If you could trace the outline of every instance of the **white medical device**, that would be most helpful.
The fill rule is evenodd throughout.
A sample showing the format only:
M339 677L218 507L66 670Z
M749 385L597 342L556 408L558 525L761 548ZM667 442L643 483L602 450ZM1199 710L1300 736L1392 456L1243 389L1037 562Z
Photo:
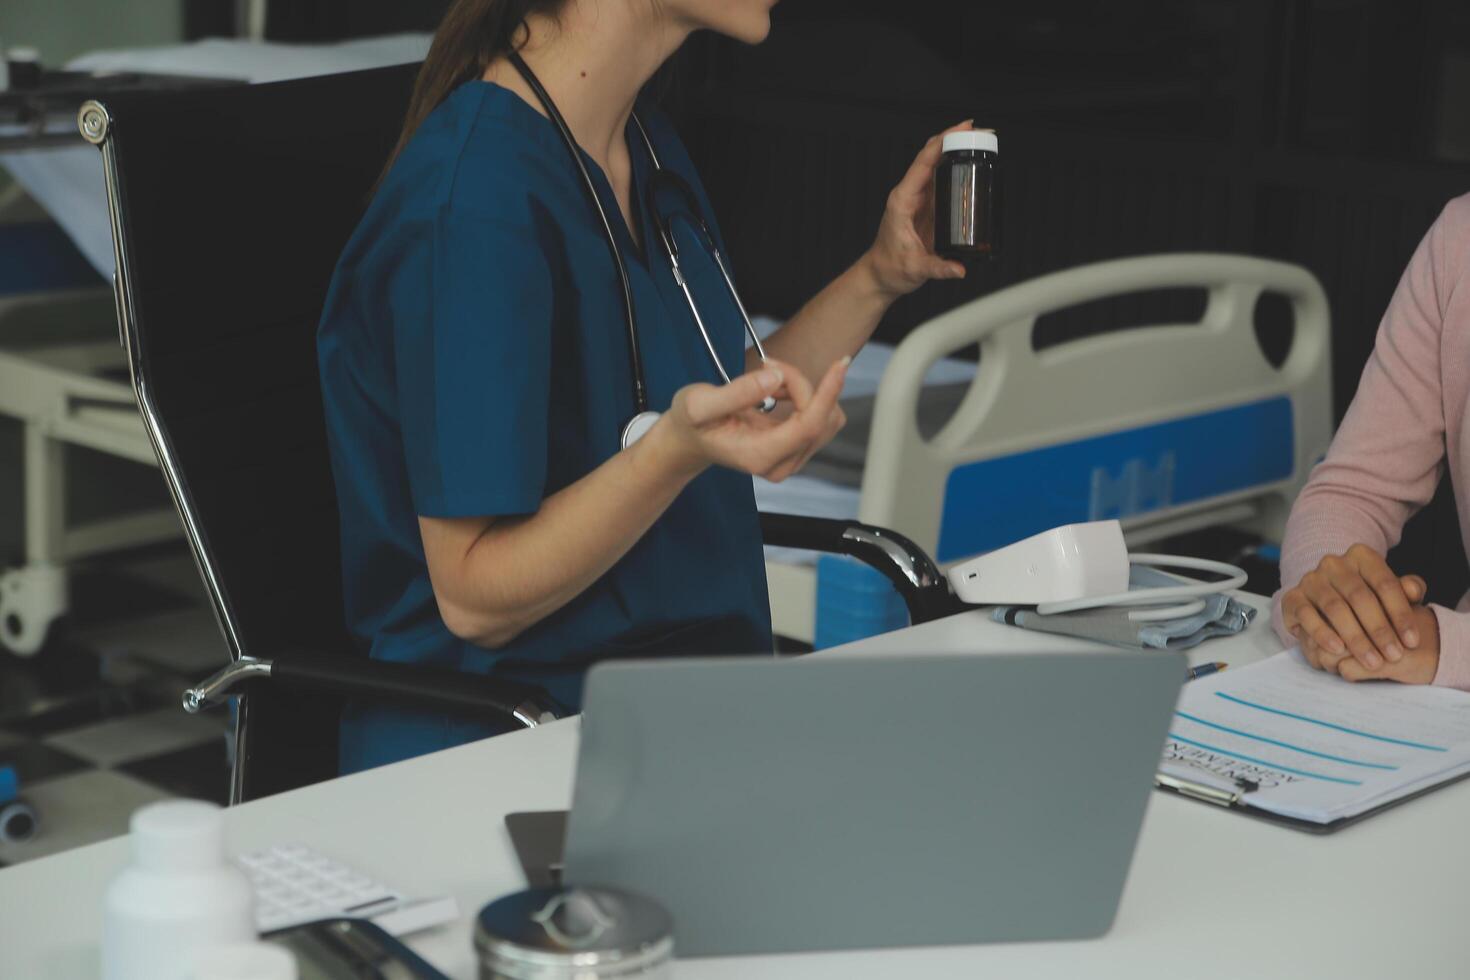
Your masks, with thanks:
M953 566L947 574L954 592L964 602L980 605L1035 605L1042 615L1102 607L1137 606L1128 616L1135 621L1170 619L1195 614L1204 608L1202 597L1241 588L1248 578L1243 570L1227 563L1187 557L1127 552L1119 521L1109 520L1061 526ZM1129 590L1130 568L1132 564L1201 570L1227 576L1223 581L1206 582L1181 578L1181 585Z

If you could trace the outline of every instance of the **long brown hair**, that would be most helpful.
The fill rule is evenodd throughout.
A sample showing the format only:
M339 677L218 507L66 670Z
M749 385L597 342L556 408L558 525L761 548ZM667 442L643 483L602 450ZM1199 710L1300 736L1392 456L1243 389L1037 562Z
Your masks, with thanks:
M491 62L524 42L516 37L530 14L555 15L567 0L453 0L435 34L429 51L418 74L401 134L388 159L384 176L425 119L458 86L481 75Z

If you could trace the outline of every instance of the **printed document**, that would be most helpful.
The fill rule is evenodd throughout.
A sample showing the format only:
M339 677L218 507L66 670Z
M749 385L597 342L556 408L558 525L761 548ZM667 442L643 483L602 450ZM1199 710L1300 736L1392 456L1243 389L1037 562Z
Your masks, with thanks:
M1222 672L1185 684L1170 728L1160 772L1173 778L1242 792L1240 804L1320 824L1350 817L1470 771L1470 694L1449 689L1378 682L1351 684L1307 665L1297 650L1290 650L1255 665Z

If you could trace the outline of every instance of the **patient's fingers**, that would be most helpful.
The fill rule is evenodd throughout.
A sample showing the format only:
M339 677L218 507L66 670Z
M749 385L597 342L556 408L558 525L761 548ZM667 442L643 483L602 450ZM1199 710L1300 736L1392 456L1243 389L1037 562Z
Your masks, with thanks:
M1343 645L1363 662L1365 666L1376 667L1382 662L1371 641L1365 633L1351 605L1326 577L1317 573L1311 573L1303 579L1301 587L1314 607L1330 625L1336 636L1337 647L1330 643L1325 645L1328 651L1336 654Z
M1322 662L1322 648L1313 642L1310 635L1303 639L1298 637L1302 658L1316 670L1326 670Z
M1312 667L1327 673L1339 673L1342 662L1356 662L1352 656L1346 653L1339 655L1330 654L1324 650L1309 636L1299 644L1303 656Z
M1412 601L1406 593L1401 580L1390 568L1382 555L1365 545L1357 544L1350 548L1341 563L1336 563L1334 579L1339 591L1347 597L1359 614L1358 618L1373 638L1376 645L1388 660L1396 662L1403 656L1399 641L1409 648L1417 646L1418 640L1411 609ZM1322 567L1327 569L1328 563L1324 560ZM1372 623L1365 615L1376 620Z
M1308 642L1312 642L1319 651L1331 651L1339 655L1345 650L1339 637L1317 610L1309 604L1303 603L1297 613L1298 635L1304 646Z
M1402 593L1396 576L1387 572L1387 580L1376 577L1371 581L1356 569L1346 567L1331 577L1335 589L1349 605L1355 618L1376 649L1389 660L1395 662L1403 658L1402 650L1399 645L1400 637L1407 643L1407 634L1412 634L1412 623L1408 601Z
M1304 636L1299 626L1290 631L1298 642L1298 646L1305 660L1315 669L1320 669L1319 662L1318 648L1309 636Z
M1298 589L1294 588L1283 592L1280 606L1281 614L1281 626L1285 632L1300 639L1298 635L1298 625L1297 611L1303 601Z
M1318 649L1317 654L1318 668L1326 673L1341 675L1343 664L1358 664L1357 660L1350 652L1339 655Z

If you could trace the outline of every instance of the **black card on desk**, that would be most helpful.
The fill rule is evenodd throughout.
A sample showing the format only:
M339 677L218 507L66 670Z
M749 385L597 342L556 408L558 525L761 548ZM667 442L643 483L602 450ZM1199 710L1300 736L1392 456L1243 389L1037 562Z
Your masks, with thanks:
M505 823L530 888L553 887L560 885L564 857L568 812L564 811L512 812L505 817Z

